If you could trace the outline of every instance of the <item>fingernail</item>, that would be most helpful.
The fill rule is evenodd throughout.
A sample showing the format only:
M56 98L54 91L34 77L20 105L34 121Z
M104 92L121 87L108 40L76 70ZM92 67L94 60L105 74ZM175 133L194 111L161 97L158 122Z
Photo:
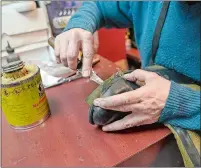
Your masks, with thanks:
M83 77L89 77L91 73L91 71L89 70L84 70L83 73Z
M131 80L131 78L129 74L126 74L122 77L126 80Z
M96 99L95 101L94 99L94 105L96 106L100 106L101 102L100 104L100 99Z
M124 79L134 81L137 79L129 74L125 74L123 77Z
M126 74L122 77L126 79L127 78L129 78L129 76L130 75Z
M108 131L107 127L103 126L102 129L102 131Z

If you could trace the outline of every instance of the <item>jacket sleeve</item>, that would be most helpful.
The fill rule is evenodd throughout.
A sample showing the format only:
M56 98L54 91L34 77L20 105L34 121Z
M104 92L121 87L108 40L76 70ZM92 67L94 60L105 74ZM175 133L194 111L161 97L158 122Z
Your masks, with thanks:
M171 82L171 87L170 91L165 107L162 112L160 117L159 122L166 123L171 125L176 126L190 130L195 130L200 131L200 91L196 91L181 85L174 82Z
M72 17L68 23L64 31L66 31L73 28L81 28L89 31L93 33L97 30L102 27L111 28L113 27L118 28L128 28L132 27L132 20L130 8L130 2L128 1L91 1L89 2L84 2L80 8L78 10Z

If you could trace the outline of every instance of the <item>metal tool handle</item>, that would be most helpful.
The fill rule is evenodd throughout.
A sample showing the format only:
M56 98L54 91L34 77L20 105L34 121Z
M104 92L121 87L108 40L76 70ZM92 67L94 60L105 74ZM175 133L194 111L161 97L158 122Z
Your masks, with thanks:
M50 37L48 40L48 43L54 50L55 46L55 38L54 37Z

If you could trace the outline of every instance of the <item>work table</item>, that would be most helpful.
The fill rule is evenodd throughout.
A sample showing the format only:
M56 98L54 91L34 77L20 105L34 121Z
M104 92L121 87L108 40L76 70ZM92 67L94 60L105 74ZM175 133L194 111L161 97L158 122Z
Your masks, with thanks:
M170 135L170 130L163 126L144 127L135 128L119 133L106 133L97 127L89 124L88 119L88 106L84 99L99 85L88 79L81 79L45 90L50 105L51 115L49 119L39 126L29 130L21 131L13 130L7 123L3 115L2 116L2 167L26 167L35 166L39 167L48 166L54 167L63 166L116 166L121 165L128 166L132 163L126 162L136 155L153 145L157 145L143 157L138 157L138 161L131 164L135 166L149 166L155 159L158 152L162 149L163 145L162 141ZM101 61L93 68L102 79L106 79L119 69L111 62L101 57Z

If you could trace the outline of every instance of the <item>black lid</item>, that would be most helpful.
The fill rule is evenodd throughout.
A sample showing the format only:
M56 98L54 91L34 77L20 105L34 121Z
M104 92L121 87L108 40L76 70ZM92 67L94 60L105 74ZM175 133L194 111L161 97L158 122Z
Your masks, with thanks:
M8 41L7 40L8 46L6 48L7 53L14 53L14 49L12 48L11 47Z

